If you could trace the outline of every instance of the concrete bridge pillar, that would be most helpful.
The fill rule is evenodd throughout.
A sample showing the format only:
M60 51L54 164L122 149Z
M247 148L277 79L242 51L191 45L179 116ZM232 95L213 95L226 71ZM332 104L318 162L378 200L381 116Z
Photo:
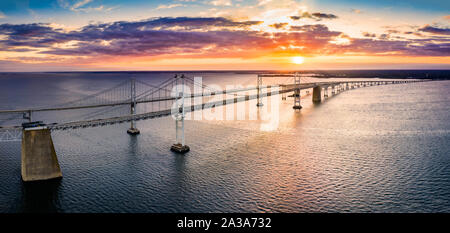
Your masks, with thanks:
M315 103L320 103L321 101L321 92L322 88L321 86L317 86L313 88L312 101Z
M332 88L332 93L330 94L335 95L335 86L330 87Z
M62 175L52 140L50 130L45 127L36 127L36 128L23 129L22 139L21 162L21 170L22 180L26 182L31 181L48 180L62 177Z
M328 98L328 86L327 86L325 87L324 88L324 98Z

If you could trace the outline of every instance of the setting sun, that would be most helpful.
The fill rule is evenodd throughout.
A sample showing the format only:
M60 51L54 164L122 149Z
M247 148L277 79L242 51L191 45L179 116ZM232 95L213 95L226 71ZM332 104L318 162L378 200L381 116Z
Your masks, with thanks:
M303 64L304 60L304 58L300 56L296 56L298 57L293 57L292 60L293 63L298 64Z

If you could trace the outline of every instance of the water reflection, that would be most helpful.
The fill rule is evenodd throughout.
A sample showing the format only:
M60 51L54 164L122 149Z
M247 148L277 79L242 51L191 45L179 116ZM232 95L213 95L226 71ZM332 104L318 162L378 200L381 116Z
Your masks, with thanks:
M54 212L58 212L57 206L60 206L59 201L59 190L62 180L63 179L53 179L46 181L40 181L23 183L22 188L23 201L22 202L22 212L47 212L51 213Z

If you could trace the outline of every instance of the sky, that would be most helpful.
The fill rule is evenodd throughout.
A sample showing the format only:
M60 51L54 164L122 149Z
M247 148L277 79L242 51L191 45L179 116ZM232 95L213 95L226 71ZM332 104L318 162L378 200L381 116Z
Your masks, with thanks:
M132 0L125 1L112 0L1 0L0 5L0 72L21 71L87 71L142 70L291 70L314 69L450 69L450 1L434 0L383 0L371 1L349 0Z

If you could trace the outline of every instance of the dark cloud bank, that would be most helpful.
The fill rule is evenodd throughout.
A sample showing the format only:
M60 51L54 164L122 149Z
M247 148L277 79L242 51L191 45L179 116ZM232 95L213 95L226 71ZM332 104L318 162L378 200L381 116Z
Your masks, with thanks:
M297 16L291 16L290 18L294 20L299 20L303 18L307 18L317 20L315 21L319 21L323 19L335 19L339 18L337 16L333 14L329 14L317 12L315 13L303 12L301 15Z

